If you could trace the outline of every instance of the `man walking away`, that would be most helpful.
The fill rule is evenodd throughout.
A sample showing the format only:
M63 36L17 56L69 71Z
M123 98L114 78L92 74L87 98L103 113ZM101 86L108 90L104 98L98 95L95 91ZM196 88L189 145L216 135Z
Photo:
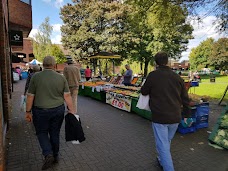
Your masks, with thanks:
M81 79L80 70L76 67L72 61L68 61L68 66L65 67L63 73L66 78L67 81L69 86L70 92L72 97L73 105L75 111L77 114L77 99L79 86L79 82Z
M160 52L155 55L155 61L158 66L157 70L150 73L147 78L145 83L141 89L142 95L149 95L150 98L149 103L152 114L152 124L158 155L157 159L162 167L164 171L174 171L174 168L170 150L171 141L174 136L178 126L182 118L181 113L183 107L184 118L185 122L190 115L190 111L189 104L190 101L186 90L183 81L180 76L172 71L167 65L168 61L168 54L164 52Z
M28 91L27 95L26 114L26 120L30 122L33 121L38 139L42 150L42 152L45 158L42 170L45 170L51 167L53 163L58 162L59 144L59 138L61 126L64 118L65 107L64 106L64 99L69 109L69 113L76 113L73 107L72 100L67 81L64 76L61 75L54 71L56 63L54 57L50 56L44 57L43 64L44 70L33 75L30 82ZM30 113L32 109L32 114Z

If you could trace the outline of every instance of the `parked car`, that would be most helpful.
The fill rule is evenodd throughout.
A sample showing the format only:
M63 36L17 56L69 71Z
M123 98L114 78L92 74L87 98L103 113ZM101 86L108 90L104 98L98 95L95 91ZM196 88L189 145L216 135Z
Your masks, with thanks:
M19 74L18 73L13 71L13 82L16 82L20 80Z

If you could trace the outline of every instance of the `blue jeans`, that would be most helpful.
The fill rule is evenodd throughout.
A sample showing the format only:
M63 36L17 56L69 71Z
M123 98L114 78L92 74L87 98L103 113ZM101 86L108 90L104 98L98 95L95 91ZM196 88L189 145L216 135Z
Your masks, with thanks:
M43 156L50 155L48 154L53 155L57 157L58 156L59 148L59 138L61 126L64 118L64 113L65 109L64 105L62 105L57 107L48 109L43 109L35 107L32 108L33 118L33 123L35 127L37 138L38 136L39 143L42 149Z
M163 168L164 171L174 171L174 168L171 154L170 150L170 146L172 138L173 138L178 127L179 123L171 124L166 124L152 123L153 130L156 144L156 149L158 153L158 159Z

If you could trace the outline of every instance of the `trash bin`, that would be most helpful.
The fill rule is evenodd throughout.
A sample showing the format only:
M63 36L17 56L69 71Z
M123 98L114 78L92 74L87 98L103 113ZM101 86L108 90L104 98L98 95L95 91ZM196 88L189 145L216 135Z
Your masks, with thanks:
M210 78L210 82L215 82L215 76L211 76Z
M27 79L28 75L28 72L22 72L21 75L22 79Z

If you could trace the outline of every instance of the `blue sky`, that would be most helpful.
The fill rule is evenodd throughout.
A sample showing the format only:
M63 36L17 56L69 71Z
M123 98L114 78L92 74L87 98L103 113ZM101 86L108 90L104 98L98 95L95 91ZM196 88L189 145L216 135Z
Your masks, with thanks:
M72 1L70 0L32 0L33 25L33 28L30 34L30 37L33 37L37 32L39 25L43 22L46 17L50 17L50 23L53 27L53 33L51 38L53 43L61 44L61 33L60 28L62 24L62 21L59 14L60 12L60 7L68 3L72 3ZM189 54L192 48L196 47L203 41L210 37L214 38L216 40L221 37L225 36L216 32L216 25L212 22L217 19L212 15L205 18L204 18L202 23L198 23L193 21L190 22L192 25L194 29L193 35L194 39L190 40L188 46L188 50L182 53L182 59L188 59Z

